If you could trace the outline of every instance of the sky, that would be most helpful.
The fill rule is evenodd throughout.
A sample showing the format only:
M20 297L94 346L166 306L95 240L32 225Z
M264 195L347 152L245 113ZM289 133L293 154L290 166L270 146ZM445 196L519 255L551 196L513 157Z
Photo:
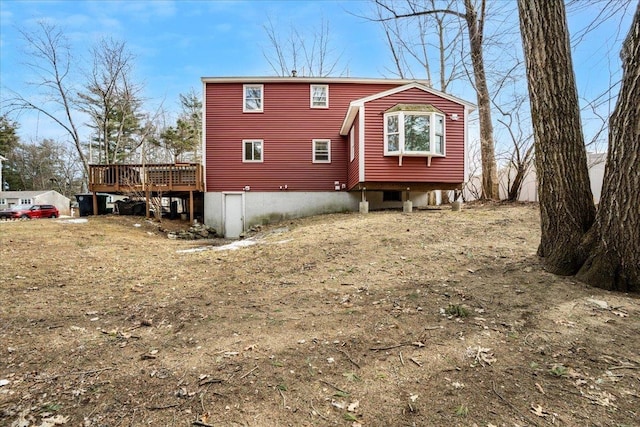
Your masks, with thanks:
M88 68L87 53L90 46L104 37L125 41L128 49L136 56L134 79L144 85L144 95L150 105L161 105L171 112L179 109L178 95L193 89L201 93L200 77L234 76L263 76L275 74L263 54L269 47L264 27L270 19L285 34L293 26L303 31L319 27L322 18L329 22L331 43L345 74L354 77L395 77L388 71L394 67L381 26L362 17L371 13L372 3L365 0L276 1L244 0L196 1L168 0L118 1L96 0L52 1L0 0L0 98L6 98L12 90L27 94L35 89L27 83L33 76L25 64L25 44L19 30L33 31L38 21L45 20L62 28L69 39L79 65ZM599 26L579 45L574 58L582 97L594 96L610 85L610 70L619 69L619 41L627 31L631 16L629 11L622 21L613 19ZM23 140L47 137L64 138L64 133L33 114L24 114L16 118L20 124L19 134ZM584 27L597 11L586 8L569 21L576 33ZM451 92L455 95L475 103L475 95L469 85L460 85ZM511 25L517 25L517 17L511 16Z

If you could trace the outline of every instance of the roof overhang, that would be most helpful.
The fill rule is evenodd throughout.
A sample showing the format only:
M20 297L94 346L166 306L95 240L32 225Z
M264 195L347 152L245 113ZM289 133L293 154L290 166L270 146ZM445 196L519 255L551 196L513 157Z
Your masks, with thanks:
M392 84L403 85L417 80L397 79L365 78L345 77L292 77L244 76L246 77L239 76L235 77L202 77L201 80L204 83L281 83L300 82L324 84L339 83L374 84ZM428 86L429 82L425 80L419 80L423 85Z
M384 91L362 98L352 101L350 104L344 119L339 133L345 137L348 133L358 112L360 107L364 106L365 103L382 98L411 89L418 89L423 91L451 101L464 106L466 111L470 113L476 109L476 105L446 93L438 91L418 81L412 81L403 85Z
M399 103L390 108L385 111L385 113L390 113L402 111L414 112L433 113L433 112L437 113L444 114L441 110L434 106L430 104L405 104Z

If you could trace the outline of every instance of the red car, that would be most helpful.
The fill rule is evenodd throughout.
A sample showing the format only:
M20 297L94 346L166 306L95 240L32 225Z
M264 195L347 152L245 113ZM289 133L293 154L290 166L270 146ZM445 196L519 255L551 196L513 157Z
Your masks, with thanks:
M46 204L40 205L32 205L25 204L21 205L17 205L9 209L0 211L0 219L14 219L19 218L23 219L46 218L57 218L59 215L59 211L55 206Z

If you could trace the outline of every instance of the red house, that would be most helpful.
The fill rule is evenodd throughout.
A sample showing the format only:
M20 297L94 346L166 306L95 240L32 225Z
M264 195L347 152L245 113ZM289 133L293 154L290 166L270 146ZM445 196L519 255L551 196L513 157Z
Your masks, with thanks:
M427 191L461 189L465 176L468 116L476 108L473 104L433 89L421 81L377 79L278 77L236 77L232 78L203 78L205 193L205 223L225 231L226 237L235 237L252 225L283 219L337 211L374 209L425 204Z

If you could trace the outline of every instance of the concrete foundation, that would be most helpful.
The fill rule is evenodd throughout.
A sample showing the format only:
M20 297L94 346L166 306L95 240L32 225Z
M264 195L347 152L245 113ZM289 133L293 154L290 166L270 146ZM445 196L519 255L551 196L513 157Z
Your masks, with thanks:
M369 202L365 201L363 201L359 203L359 212L362 214L367 214L369 211Z
M406 200L408 201L403 202L403 212L406 213L411 213L412 211L413 204L411 200Z

